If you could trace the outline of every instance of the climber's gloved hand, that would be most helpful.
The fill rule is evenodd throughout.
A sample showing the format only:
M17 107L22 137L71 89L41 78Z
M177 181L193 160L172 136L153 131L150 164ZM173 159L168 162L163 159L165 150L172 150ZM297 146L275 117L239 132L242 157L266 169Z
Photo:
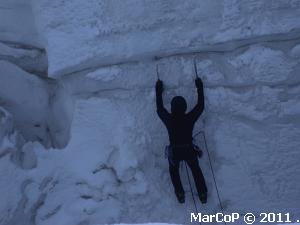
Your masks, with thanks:
M156 83L156 92L161 93L163 92L164 86L163 88L163 83L159 78Z
M203 83L201 79L202 78L197 77L195 80L195 84L197 88L198 89L203 88Z

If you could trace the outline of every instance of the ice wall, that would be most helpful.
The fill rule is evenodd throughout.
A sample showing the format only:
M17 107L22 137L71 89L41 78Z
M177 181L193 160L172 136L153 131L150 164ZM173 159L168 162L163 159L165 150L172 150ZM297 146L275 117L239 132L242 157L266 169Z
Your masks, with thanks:
M0 193L8 193L0 201L0 224L44 224L53 225L159 222L188 223L190 218L189 212L194 209L184 168L180 169L187 192L186 205L179 205L176 201L168 173L168 167L163 151L167 141L166 131L156 115L154 89L156 78L156 65L159 65L160 78L166 83L165 102L168 108L172 97L181 93L187 100L190 109L196 101L196 92L194 88L194 59L197 64L198 72L204 81L206 105L205 113L196 125L195 131L204 131L223 208L226 213L235 212L287 211L297 215L300 196L298 191L300 167L297 162L300 157L298 136L300 131L299 116L299 76L300 40L298 36L300 6L297 1L193 1L91 1L38 1L32 0L36 28L48 55L49 74L42 72L42 76L22 60L16 61L16 49L6 45L1 52L9 49L10 58L2 58L0 92L0 132ZM205 206L197 205L201 212L216 212L221 210L209 164L208 153L200 160L209 188L209 203ZM196 139L199 145L206 151L203 137L199 135ZM39 51L33 58L40 59L43 51ZM153 56L164 56L155 62ZM27 57L33 51L24 50ZM42 135L44 142L35 136Z
M32 46L37 46L41 47L43 46L41 37L38 33L35 25L35 21L30 2L23 0L1 0L0 3L0 38L1 42L3 41L11 43L21 43L25 45Z
M61 148L66 146L69 140L70 132L70 123L72 119L73 109L73 101L68 90L61 84L53 80L42 78L38 75L29 73L23 70L20 66L19 62L22 62L22 58L18 61L14 61L14 57L9 59L10 60L0 59L0 71L1 75L0 90L0 105L5 108L13 115L15 125L19 130L27 141L38 141L48 148L52 147Z
M42 36L40 36L36 27L35 17L32 11L32 6L29 1L17 0L10 1L6 0L0 0L0 74L1 78L0 87L0 100L1 106L5 107L13 116L15 125L19 130L27 141L38 141L48 148L51 147L61 148L65 146L69 140L70 122L72 118L72 100L67 102L68 90L63 87L55 80L48 79L47 68L47 59ZM56 111L59 107L59 113Z
M259 1L255 0L207 0L203 1L191 0L184 1L176 0L159 1L155 0L148 1L132 0L125 1L117 0L88 1L72 0L66 2L59 0L32 0L39 30L47 42L47 49L49 60L49 75L56 77L63 73L67 73L89 67L134 61L138 61L143 58L147 58L184 52L231 49L243 44L256 42L265 39L283 39L299 37L300 3L296 0Z

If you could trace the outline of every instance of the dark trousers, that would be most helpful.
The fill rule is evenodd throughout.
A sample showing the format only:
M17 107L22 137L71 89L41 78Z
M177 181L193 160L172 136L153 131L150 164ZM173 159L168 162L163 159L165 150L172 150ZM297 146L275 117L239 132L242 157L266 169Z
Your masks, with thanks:
M198 163L198 158L196 157L191 158L193 159L188 159L184 160L188 165L192 173L194 179L198 194L200 195L202 193L207 192L207 189L204 177L201 169ZM169 170L174 189L176 193L184 193L184 190L180 179L179 168L180 160L172 160L172 162L169 158Z

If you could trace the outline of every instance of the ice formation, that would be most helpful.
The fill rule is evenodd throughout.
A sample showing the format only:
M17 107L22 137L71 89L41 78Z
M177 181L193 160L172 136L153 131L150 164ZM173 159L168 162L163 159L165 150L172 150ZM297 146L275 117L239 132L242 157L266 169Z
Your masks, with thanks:
M191 211L195 211L184 168L181 169L184 186L187 191L186 205L179 205L176 201L168 173L168 166L164 154L164 147L168 141L166 131L156 114L154 88L157 64L159 69L160 77L166 84L164 100L168 108L172 97L181 93L188 101L188 108L192 107L196 100L196 91L194 85L194 61L205 86L205 111L195 128L195 132L204 131L206 143L202 132L195 139L205 152L204 157L200 161L210 192L207 206L198 205L199 211L209 213L222 211L220 205L226 213L290 212L295 220L299 211L300 157L299 147L300 123L300 2L296 0L263 1L253 0L176 1L106 0L96 1L64 0L0 0L0 194L0 225L74 225L157 222L182 224L189 223ZM206 150L209 151L221 202L218 198Z

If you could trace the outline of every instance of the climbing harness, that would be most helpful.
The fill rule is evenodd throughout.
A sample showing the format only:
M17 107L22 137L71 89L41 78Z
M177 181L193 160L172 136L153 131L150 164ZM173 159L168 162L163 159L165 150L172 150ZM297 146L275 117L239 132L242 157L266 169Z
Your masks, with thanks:
M195 144L193 140L193 148L196 153L198 158L200 159L203 155L203 152L198 145Z
M189 144L183 145L179 145L175 146L167 145L165 148L165 158L167 158L172 164L172 165L176 164L174 162L174 154L173 149L175 148L192 149L192 151L195 151L198 158L201 158L203 154L202 150L197 145L193 143L192 145L187 145Z

